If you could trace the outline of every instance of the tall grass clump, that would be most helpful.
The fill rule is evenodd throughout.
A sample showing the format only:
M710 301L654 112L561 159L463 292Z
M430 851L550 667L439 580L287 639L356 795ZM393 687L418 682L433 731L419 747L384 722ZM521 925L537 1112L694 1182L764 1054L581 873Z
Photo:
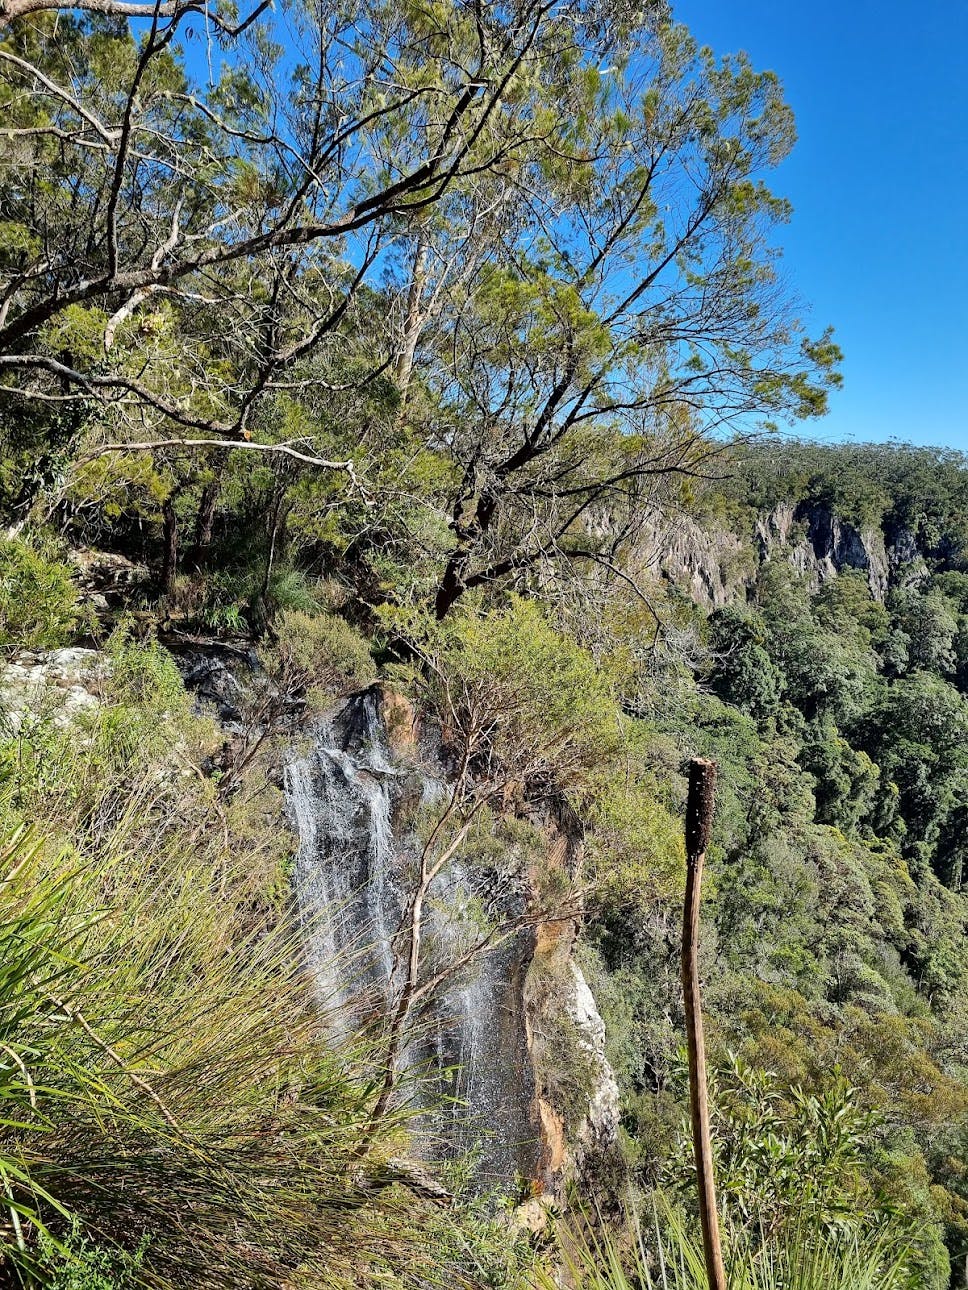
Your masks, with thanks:
M97 709L65 725L53 709L0 734L0 1283L36 1286L144 1285L161 1288L354 1286L423 1284L442 1242L426 1235L447 1225L428 1200L417 1199L386 1161L406 1148L404 1126L391 1114L373 1124L372 1064L362 1042L340 1049L325 1042L306 980L286 881L293 841L284 826L269 742L227 801L204 766L222 734L193 714L176 671L164 652L120 634L109 649ZM450 1282L464 1285L458 1264L451 1263Z
M923 1285L912 1248L889 1231L879 1233L852 1229L829 1229L811 1220L793 1221L779 1234L765 1243L738 1235L726 1242L728 1290L916 1290ZM657 1211L653 1231L649 1232L632 1223L622 1240L614 1231L572 1227L559 1229L558 1269L542 1269L536 1276L537 1290L555 1290L564 1283L586 1290L708 1290L701 1232L682 1212L662 1205Z
M142 1253L138 1279L155 1286L287 1285L312 1261L347 1271L393 1239L393 1224L371 1237L373 1201L356 1153L369 1110L368 1089L345 1056L319 1042L292 935L286 926L243 932L213 897L213 875L163 865L134 871L127 856L97 870L71 852L48 853L41 840L20 830L0 847L0 1064L3 1102L0 1154L6 1220L0 1238L5 1262L28 1282L43 1272L43 1253L62 1248L73 1227L100 1244ZM396 1204L387 1192L379 1205L385 1221Z

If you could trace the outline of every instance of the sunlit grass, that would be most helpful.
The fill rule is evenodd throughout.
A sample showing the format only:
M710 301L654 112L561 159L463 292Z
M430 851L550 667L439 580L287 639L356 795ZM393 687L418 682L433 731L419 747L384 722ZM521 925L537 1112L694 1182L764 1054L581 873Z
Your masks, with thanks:
M833 1230L792 1220L778 1237L762 1243L741 1236L728 1243L726 1262L728 1290L915 1290L920 1284L912 1250L889 1234L870 1234L857 1230ZM660 1205L650 1230L633 1223L622 1237L608 1227L595 1229L583 1224L562 1225L559 1229L558 1269L546 1268L535 1276L538 1290L557 1290L563 1283L584 1290L709 1290L698 1223L690 1223L681 1212Z

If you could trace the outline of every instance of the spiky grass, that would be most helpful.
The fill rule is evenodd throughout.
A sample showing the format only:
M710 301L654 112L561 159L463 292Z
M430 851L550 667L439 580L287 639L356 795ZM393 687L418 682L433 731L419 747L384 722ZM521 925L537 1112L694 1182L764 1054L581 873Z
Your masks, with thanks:
M916 1290L920 1283L913 1249L890 1233L827 1229L814 1223L791 1220L776 1239L761 1243L740 1235L728 1243L727 1274L729 1290ZM562 1284L579 1286L584 1290L708 1290L701 1237L681 1212L660 1204L655 1213L653 1229L648 1232L632 1221L621 1239L613 1229L574 1225L559 1228L559 1269L538 1272L536 1279L537 1290L555 1290Z
M45 858L42 847L20 831L1 849L0 1058L4 1067L0 1156L8 1221L4 1239L8 1261L29 1278L36 1270L33 1248L38 1231L56 1238L72 1218L98 1239L145 1249L141 1276L154 1286L285 1285L308 1263L324 1262L332 1273L386 1254L395 1226L386 1220L399 1208L398 1238L412 1230L400 1200L384 1195L380 1222L365 1214L375 1203L357 1158L372 1099L354 1058L321 1043L289 929L230 935L204 874L179 883L171 873L95 872L60 855ZM380 1132L390 1139L396 1127L387 1120Z

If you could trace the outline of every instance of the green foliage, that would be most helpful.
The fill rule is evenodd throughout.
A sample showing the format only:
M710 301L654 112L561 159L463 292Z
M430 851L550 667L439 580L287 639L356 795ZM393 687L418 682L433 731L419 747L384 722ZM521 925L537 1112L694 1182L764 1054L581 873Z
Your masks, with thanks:
M70 640L79 618L77 595L69 567L21 539L0 539L0 646L15 646L21 648L53 647L65 644Z
M806 1221L794 1224L765 1247L727 1239L727 1290L884 1290L918 1290L925 1285L906 1246L888 1237L874 1236L866 1239L853 1232L841 1233L819 1230ZM658 1207L651 1232L633 1221L627 1239L609 1230L577 1230L563 1225L560 1230L560 1260L570 1280L588 1290L706 1290L708 1283L698 1222L665 1203ZM543 1270L536 1279L540 1290L552 1290L557 1283L552 1273Z
M487 1216L426 1214L399 1187L380 1184L382 1161L404 1142L404 1121L394 1113L371 1122L373 1056L362 1039L346 1050L324 1044L301 965L300 930L277 892L293 841L282 825L281 796L266 783L267 748L236 798L223 804L200 766L216 739L208 724L194 716L168 655L122 631L112 642L97 709L69 729L45 721L19 734L0 792L4 834L0 905L0 1172L19 1222L0 1225L5 1272L16 1269L71 1290L128 1284L180 1287L316 1284L314 1269L324 1262L329 1284L414 1285L446 1268L461 1286L469 1260L501 1284L528 1253L502 1240ZM16 825L26 815L38 822L32 835Z
M49 1290L131 1290L138 1284L140 1267L144 1250L138 1250L132 1255L116 1248L96 1245L83 1235L76 1221L64 1240L55 1243L50 1237L41 1236L38 1246L38 1261L43 1285Z
M608 677L595 665L594 659L571 639L555 630L535 603L514 597L501 609L491 614L457 613L439 625L415 618L401 625L424 667L405 673L437 715L447 740L454 744L458 757L496 763L522 784L551 786L580 795L598 766L619 748L621 720Z
M733 1055L726 1066L718 1071L711 1092L717 1183L723 1209L736 1230L771 1238L792 1220L818 1231L834 1231L869 1221L863 1216L878 1213L878 1201L863 1178L862 1165L873 1149L880 1128L876 1117L862 1106L860 1095L833 1071L831 1082L819 1093L808 1093L798 1086L788 1087L767 1071L752 1068ZM694 1180L671 1164L668 1184L677 1188L686 1206L694 1193ZM690 1139L685 1132L673 1161L690 1160Z
M372 681L375 675L370 649L364 637L337 615L323 611L310 613L297 609L288 609L274 623L274 640L264 653L265 666L286 694L306 689L323 698L361 688Z
M266 1267L282 1278L325 1245L344 1251L356 1217L346 1184L352 1143L366 1121L366 1087L355 1083L341 1056L317 1045L290 928L248 931L235 901L236 875L210 873L176 855L158 856L150 869L125 856L98 868L25 843L19 833L4 847L4 971L0 994L5 1070L2 1164L10 1208L19 1214L20 1232L5 1240L3 1253L12 1265L31 1268L33 1234L79 1224L102 1247L127 1232L142 1243L143 1273L152 1285L252 1284ZM107 1255L86 1257L87 1245L72 1251L91 1276L107 1267ZM265 1125L272 1124L273 1145L265 1141Z
M763 646L766 638L766 627L761 617L746 608L731 606L717 611L711 616L709 642L714 661L710 680L716 692L727 698L739 708L760 720L764 720L776 714L780 705L781 673Z

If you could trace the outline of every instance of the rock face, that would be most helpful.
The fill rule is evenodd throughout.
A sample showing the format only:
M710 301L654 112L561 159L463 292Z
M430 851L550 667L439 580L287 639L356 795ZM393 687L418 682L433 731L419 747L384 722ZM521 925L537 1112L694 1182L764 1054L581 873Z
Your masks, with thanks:
M554 920L537 924L533 953L524 985L528 1050L535 1073L535 1116L540 1129L541 1150L536 1181L547 1196L561 1197L570 1178L587 1172L615 1146L620 1118L619 1089L605 1051L605 1027L592 993L574 956L578 925L572 920ZM545 823L549 844L542 862L544 867L574 875L581 863L581 840L573 821L557 818Z
M397 1064L401 1086L425 1109L412 1124L417 1151L431 1158L476 1150L480 1184L511 1189L522 1175L543 1193L559 1194L569 1176L616 1137L619 1095L604 1053L604 1028L589 990L572 956L575 924L557 921L532 927L528 912L537 875L527 865L571 866L579 844L556 819L534 820L548 846L540 861L530 861L511 844L503 854L465 860L459 852L436 878L425 903L420 983L434 982ZM322 1011L335 1033L349 1035L370 1017L389 1015L400 993L403 967L396 943L411 893L420 844L413 827L414 807L430 809L447 794L446 777L431 735L420 729L408 704L378 687L354 696L318 730L311 751L289 764L286 781L290 810L300 838L295 879L309 966ZM482 934L479 920L483 911L491 922L513 929L482 952L466 955Z
M0 666L0 718L16 731L26 719L48 715L55 726L64 727L70 725L80 714L97 708L100 681L106 676L107 662L98 650L79 648L63 648L55 650L23 652Z
M690 516L668 516L655 511L649 516L643 526L636 551L632 558L633 573L659 575L677 585L697 603L709 610L719 608L745 593L746 587L754 582L757 563L755 553L740 536L724 528L704 527Z
M848 568L865 572L873 598L883 599L888 590L890 565L883 534L875 529L860 530L840 520L827 506L805 502L798 505L783 504L757 519L754 537L760 562L775 558L785 558L816 587Z
M76 569L81 603L89 606L98 617L107 616L112 611L121 610L130 604L133 596L139 589L147 587L151 580L148 567L133 562L118 554L87 549L75 549L70 552L70 560Z
M760 565L772 560L785 560L815 588L849 568L865 574L873 597L882 601L892 587L922 580L927 574L927 567L914 535L905 529L888 537L878 528L859 528L841 519L824 503L805 501L797 504L783 503L757 517L749 538L715 522L700 522L688 516L652 516L643 528L632 566L639 572L657 573L677 586L706 610L714 610L737 599L744 599L755 583Z
M348 1038L362 1027L392 1015L406 983L406 959L397 942L410 906L422 844L414 830L414 807L432 811L437 801L446 801L446 786L432 757L418 758L402 705L391 711L395 753L389 743L382 691L376 686L353 697L317 730L309 753L292 761L286 772L287 798L300 843L294 876L309 970L323 1016L334 1035ZM527 1058L523 1021L522 989L533 940L526 922L485 951L474 953L483 909L513 929L525 911L526 893L511 867L465 862L458 853L439 873L424 900L419 974L414 985L428 993L411 1015L406 1040L394 1059L401 1095L420 1110L411 1126L416 1151L430 1159L475 1150L481 1184L511 1184L517 1174L533 1175L538 1150L532 1117L533 1077Z
M259 671L260 665L255 651L223 646L189 647L172 648L172 654L186 688L194 695L201 708L212 713L229 735L241 733L244 723L244 688L239 676L249 677Z

